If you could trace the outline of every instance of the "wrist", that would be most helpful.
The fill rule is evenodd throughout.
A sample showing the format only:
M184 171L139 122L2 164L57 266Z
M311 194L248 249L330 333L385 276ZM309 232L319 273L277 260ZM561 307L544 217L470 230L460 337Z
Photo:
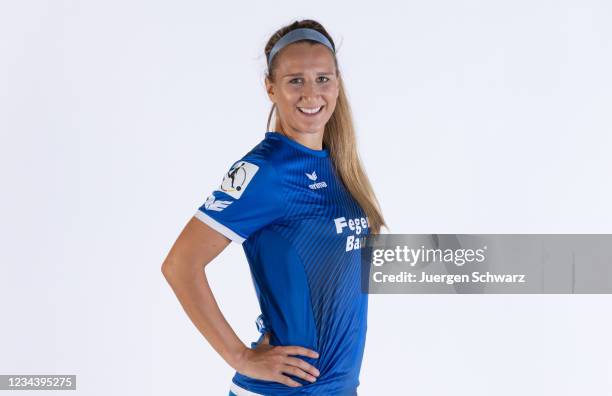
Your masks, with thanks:
M246 356L249 350L244 344L239 349L232 353L228 360L228 364L235 370L239 372L242 371L243 366L246 359Z

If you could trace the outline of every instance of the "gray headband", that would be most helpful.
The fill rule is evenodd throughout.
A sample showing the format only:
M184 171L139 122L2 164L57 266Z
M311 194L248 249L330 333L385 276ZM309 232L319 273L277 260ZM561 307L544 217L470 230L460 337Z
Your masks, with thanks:
M316 41L326 46L335 54L333 46L326 36L316 30L309 28L299 28L289 32L276 42L269 54L268 59L268 65L269 67L274 57L281 49L290 44L297 41L306 39Z

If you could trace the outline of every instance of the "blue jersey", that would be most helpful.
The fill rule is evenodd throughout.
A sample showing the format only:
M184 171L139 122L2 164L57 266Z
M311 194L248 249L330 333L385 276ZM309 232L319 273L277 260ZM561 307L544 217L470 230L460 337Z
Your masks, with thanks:
M196 212L197 218L235 242L241 243L247 258L262 314L258 320L262 331L271 331L270 345L301 345L319 353L319 358L298 357L315 366L321 373L314 383L289 375L304 386L295 388L277 382L254 379L236 372L232 380L234 390L266 395L356 395L367 327L367 294L361 292L361 250L369 230L368 218L340 180L327 150L313 150L277 132L266 132L264 139L231 167L220 185Z

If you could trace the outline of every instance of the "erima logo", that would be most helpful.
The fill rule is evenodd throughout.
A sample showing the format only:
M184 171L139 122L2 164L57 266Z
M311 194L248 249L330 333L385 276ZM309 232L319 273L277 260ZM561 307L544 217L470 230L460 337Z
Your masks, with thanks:
M214 195L210 195L207 199L205 203L204 202L205 209L215 211L221 211L231 204L232 202L233 201L216 200L215 196Z
M315 181L317 180L317 176L315 171L313 171L312 174L306 173L305 174L310 180Z
M327 185L325 181L320 181L322 182L317 182L309 185L308 187L313 190L322 188L327 187ZM317 180L317 176L315 171L311 172L313 173L305 173L305 174L311 181L315 181Z

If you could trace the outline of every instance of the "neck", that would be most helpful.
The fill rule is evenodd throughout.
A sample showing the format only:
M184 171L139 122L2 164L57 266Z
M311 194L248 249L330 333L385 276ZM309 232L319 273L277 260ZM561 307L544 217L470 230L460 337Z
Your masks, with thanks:
M276 130L285 135L299 143L311 149L316 150L322 150L323 146L323 139L324 129L317 131L310 131L306 132L295 130L291 128L283 127L282 122Z

